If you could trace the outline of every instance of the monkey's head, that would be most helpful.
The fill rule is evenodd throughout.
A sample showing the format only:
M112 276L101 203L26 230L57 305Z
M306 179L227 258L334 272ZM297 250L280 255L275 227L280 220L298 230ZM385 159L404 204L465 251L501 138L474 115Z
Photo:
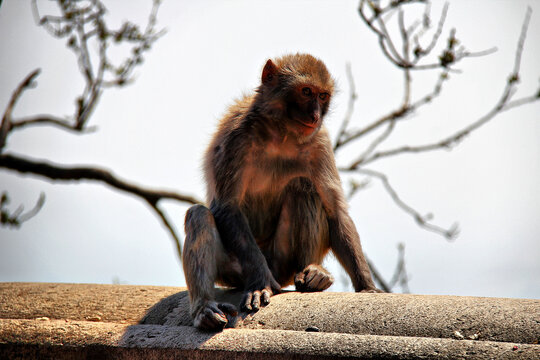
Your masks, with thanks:
M300 142L308 141L320 128L324 117L328 111L330 102L334 89L334 82L325 65L322 61L308 54L294 54L267 61L262 73L261 85L258 89L259 97L259 105L264 114L277 123L280 128L288 133L293 133Z

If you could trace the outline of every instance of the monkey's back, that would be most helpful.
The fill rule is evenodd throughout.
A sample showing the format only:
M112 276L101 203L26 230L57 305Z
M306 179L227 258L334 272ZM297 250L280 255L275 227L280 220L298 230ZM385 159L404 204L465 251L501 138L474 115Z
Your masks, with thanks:
M214 198L216 190L216 181L214 167L214 160L217 149L224 141L227 137L241 125L253 102L255 94L241 96L243 97L239 99L236 99L234 103L230 105L225 114L219 121L216 132L214 133L210 142L205 152L203 163L204 176L207 188L206 199L208 206Z

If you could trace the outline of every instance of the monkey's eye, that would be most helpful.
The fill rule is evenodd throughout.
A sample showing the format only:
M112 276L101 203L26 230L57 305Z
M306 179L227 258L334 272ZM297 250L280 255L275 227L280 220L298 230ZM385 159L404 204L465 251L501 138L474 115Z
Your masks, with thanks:
M321 93L320 92L319 97L322 101L326 101L328 99L329 95L328 93Z
M311 96L312 92L312 91L309 87L305 87L302 89L302 93L306 96Z

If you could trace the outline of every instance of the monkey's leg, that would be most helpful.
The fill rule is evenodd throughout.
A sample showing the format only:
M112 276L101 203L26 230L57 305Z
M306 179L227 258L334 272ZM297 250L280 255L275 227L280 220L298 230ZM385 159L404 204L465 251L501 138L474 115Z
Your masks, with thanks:
M320 265L329 249L327 217L320 198L311 182L307 179L296 179L288 185L276 233L276 240L283 248L290 244L292 258L290 262L294 263L294 281L297 291L307 292L322 291L331 286L334 280L331 274ZM281 263L280 268L285 267Z
M241 310L253 311L257 311L260 307L268 304L271 296L282 289L275 279L269 268L267 261L255 239L252 233L247 219L240 208L234 204L224 204L214 200L211 207L211 211L217 224L224 249L234 256L239 269L242 284L244 285L244 294L240 304ZM227 275L222 278L229 278Z
M226 256L211 212L205 207L201 205L194 205L186 212L185 227L186 236L183 254L183 266L190 297L191 313L195 327L205 330L220 331L239 314L233 305L226 303L216 303L214 299L214 284L218 277L218 266L222 268L227 266Z

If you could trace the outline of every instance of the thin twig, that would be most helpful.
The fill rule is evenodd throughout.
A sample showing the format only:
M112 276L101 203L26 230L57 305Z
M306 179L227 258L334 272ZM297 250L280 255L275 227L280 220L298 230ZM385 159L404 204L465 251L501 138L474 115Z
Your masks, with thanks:
M421 48L419 40L423 33L417 34L414 38L417 47L415 50L416 59L412 62L416 65L421 58L431 53L438 42L439 39L446 20L447 16L449 5L447 1L444 6L435 32L432 37L431 41L426 48ZM425 9L428 10L430 6L428 4ZM423 16L429 16L428 14Z
M392 292L391 288L380 274L378 270L376 269L374 265L370 260L370 259L366 257L366 260L370 269L371 273L373 276L374 281L378 284L381 289L388 293Z
M6 205L9 203L9 198L6 192L3 192L0 198L0 225L5 225L18 227L36 215L40 210L43 206L45 201L45 194L41 193L39 198L34 206L29 212L23 213L24 209L22 205L20 206L14 211L11 214Z
M390 135L394 129L397 119L390 118L386 121L390 123L389 124L384 132L372 142L368 148L355 159L346 169L349 171L356 169L360 166L366 164L368 159L374 158L371 155L379 145L383 143ZM430 102L436 97L440 95L444 81L446 81L448 77L447 71L443 71L439 77L432 91L426 95L409 105L403 105L407 110L406 114L414 113L420 107Z
M532 10L528 8L522 28L518 43L512 72L509 77L503 90L501 97L490 111L476 121L468 125L459 131L439 141L429 144L417 146L411 146L407 145L392 149L378 152L360 162L354 162L347 170L355 170L360 164L364 165L386 157L407 153L417 153L443 149L452 149L471 133L484 125L498 115L506 111L516 107L535 102L540 100L536 94L518 99L519 100L510 101L515 91L519 77L520 63L529 22Z
M75 128L71 122L67 119L58 118L51 115L39 115L31 117L25 118L20 119L15 122L12 122L11 130L19 130L31 126L38 126L51 125L76 134L89 133L97 131L97 127L93 126L87 127L80 129Z
M152 203L148 202L151 207L156 213L162 221L163 224L169 232L175 243L175 245L177 252L178 257L179 255L180 262L182 262L182 242L179 235L177 233L163 211L158 207L157 203Z
M390 287L394 288L396 284L400 285L403 293L409 293L410 291L408 285L408 278L406 269L405 258L405 243L399 243L397 247L398 247L398 261L392 278L389 283Z
M397 120L401 119L408 114L408 108L402 107L384 116L363 128L352 133L347 135L341 142L335 150L337 150L344 145L370 133L391 120Z
M2 118L2 122L0 125L0 153L5 146L8 135L12 128L12 113L14 109L16 104L24 90L31 87L35 85L34 79L38 76L41 70L38 68L30 73L17 87L13 93L4 113Z
M389 195L396 205L414 218L418 225L428 230L443 236L449 240L453 240L459 234L459 229L457 224L452 225L450 228L446 229L431 223L431 214L426 215L422 215L409 205L402 200L390 183L387 176L380 172L368 169L362 168L357 170L358 173L370 176L380 180Z
M346 63L346 72L349 85L349 92L350 94L348 102L347 110L343 120L340 128L336 137L336 141L334 147L334 152L341 144L341 140L345 134L351 119L354 112L354 106L358 96L356 92L356 89L352 72L351 65L350 63Z

